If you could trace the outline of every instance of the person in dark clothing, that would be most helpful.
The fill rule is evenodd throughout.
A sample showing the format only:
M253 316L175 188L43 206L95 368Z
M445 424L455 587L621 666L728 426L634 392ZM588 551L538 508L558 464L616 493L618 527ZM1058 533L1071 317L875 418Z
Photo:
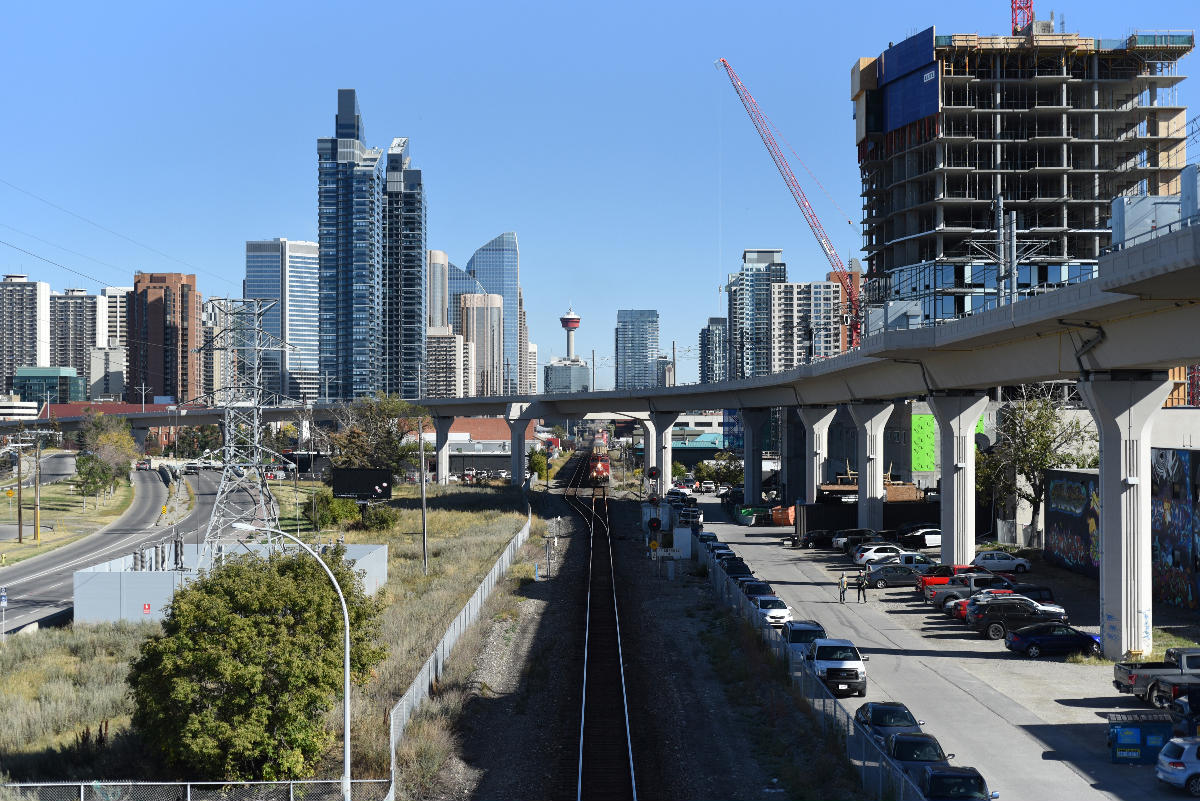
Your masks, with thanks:
M855 585L857 589L857 597L859 603L866 603L866 590L867 584L866 577L864 572L860 572L855 581Z

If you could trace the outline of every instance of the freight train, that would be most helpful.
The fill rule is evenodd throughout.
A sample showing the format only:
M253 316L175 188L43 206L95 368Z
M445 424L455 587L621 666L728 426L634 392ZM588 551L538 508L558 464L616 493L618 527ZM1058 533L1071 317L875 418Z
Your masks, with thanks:
M611 478L611 470L609 457L606 451L602 449L594 449L589 459L588 472L588 476L590 483L594 486L599 486L608 484Z

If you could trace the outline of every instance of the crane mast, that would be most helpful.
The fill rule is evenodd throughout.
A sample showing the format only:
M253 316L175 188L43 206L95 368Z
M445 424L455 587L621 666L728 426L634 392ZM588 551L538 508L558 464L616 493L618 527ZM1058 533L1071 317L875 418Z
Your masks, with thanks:
M724 67L734 88L793 197L800 209L842 288L849 312L849 347L853 348L859 345L861 318L858 288L851 274L847 271L772 134L770 123L751 94L727 60L722 58L719 63Z

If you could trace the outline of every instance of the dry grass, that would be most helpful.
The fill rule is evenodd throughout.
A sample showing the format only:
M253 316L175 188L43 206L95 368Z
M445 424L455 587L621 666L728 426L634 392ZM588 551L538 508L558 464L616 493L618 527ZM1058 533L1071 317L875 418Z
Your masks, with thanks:
M121 482L111 496L97 500L90 497L86 499L87 509L82 508L84 499L78 494L74 480L65 480L57 483L42 485L41 492L42 526L53 526L53 532L44 531L40 542L27 537L22 545L10 540L0 543L0 551L6 555L4 563L10 565L65 545L91 534L116 520L126 511L134 497L133 486L127 482ZM16 524L16 500L14 496L10 507L9 499L0 495L0 522ZM31 488L23 491L24 517L27 533L32 531L34 494Z

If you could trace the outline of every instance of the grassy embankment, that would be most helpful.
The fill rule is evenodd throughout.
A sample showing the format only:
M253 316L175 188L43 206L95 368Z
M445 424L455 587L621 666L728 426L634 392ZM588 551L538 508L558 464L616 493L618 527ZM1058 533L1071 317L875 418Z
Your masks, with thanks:
M22 490L23 514L26 533L25 540L21 545L12 540L0 542L0 550L4 555L4 565L10 565L70 543L91 534L119 518L127 509L134 497L134 490L129 482L121 481L111 496L97 498L81 496L73 478L56 483L41 485L41 520L43 529L40 541L29 536L33 531L34 509L34 491L30 486ZM10 498L0 494L0 522L16 525L16 496Z

